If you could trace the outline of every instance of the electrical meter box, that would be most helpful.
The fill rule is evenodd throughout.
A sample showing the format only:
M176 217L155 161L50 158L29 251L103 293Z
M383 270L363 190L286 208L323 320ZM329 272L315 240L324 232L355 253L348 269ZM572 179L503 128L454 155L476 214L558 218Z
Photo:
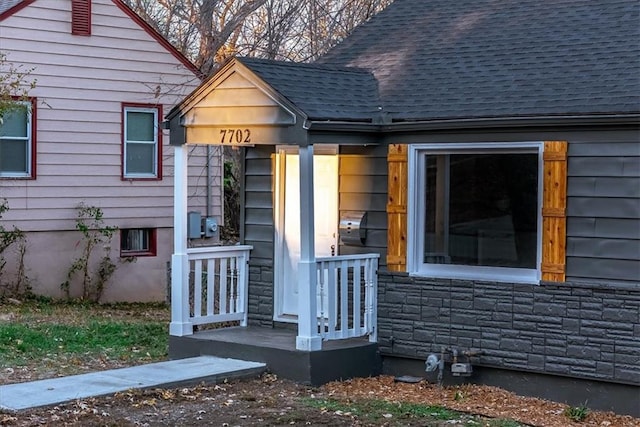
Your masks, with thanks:
M189 211L187 218L187 238L192 239L197 239L201 238L201 224L202 220L200 212L194 211Z
M206 217L203 224L204 232L205 237L219 242L219 227L216 218L210 217Z

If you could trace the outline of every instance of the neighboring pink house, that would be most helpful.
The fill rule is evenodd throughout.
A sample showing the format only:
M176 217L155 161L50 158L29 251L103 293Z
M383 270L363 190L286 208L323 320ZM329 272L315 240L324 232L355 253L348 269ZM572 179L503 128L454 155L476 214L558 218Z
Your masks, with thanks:
M23 70L34 69L29 76L38 83L29 93L31 100L26 110L6 118L0 128L0 199L7 198L10 207L1 220L6 229L16 226L27 233L26 272L35 293L57 297L63 295L60 288L74 259L80 255L80 233L74 228L79 203L102 208L105 223L119 228L111 244L112 258L137 255L137 262L120 264L104 293L103 301L154 301L166 299L167 265L171 258L173 235L173 151L169 146L169 133L161 128L164 114L200 83L198 71L191 63L120 0L0 0L0 50L9 62ZM221 175L222 171L221 150L200 147L189 154L189 209L222 221ZM3 277L10 278L17 263L5 254L7 261ZM79 288L76 282L73 294L78 295Z

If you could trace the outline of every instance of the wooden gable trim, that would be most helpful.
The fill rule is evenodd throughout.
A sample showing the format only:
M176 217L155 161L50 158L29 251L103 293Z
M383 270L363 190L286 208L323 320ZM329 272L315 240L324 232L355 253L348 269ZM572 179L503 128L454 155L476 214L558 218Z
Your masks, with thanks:
M73 35L86 36L91 36L91 0L72 0L71 27L71 32Z
M406 271L407 241L407 211L408 189L408 146L401 144L390 144L388 150L388 200L387 207L388 229L387 260L387 267L389 271Z
M564 141L545 141L543 157L543 195L542 218L542 259L541 272L543 281L565 282L566 265L566 210L567 188L567 151L568 143Z

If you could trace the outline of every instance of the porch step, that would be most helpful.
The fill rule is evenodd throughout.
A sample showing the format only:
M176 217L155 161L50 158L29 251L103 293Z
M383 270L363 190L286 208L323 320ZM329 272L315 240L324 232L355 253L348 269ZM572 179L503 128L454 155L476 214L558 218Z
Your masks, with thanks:
M281 377L305 384L320 385L330 381L358 377L365 377L377 375L381 372L381 362L376 343L371 343L365 338L357 338L342 340L323 341L322 350L310 352L296 350L295 345L296 332L292 330L256 327L234 327L228 328L200 331L189 336L179 337L171 336L169 343L169 358L176 359L205 355L239 359L265 363L269 371Z

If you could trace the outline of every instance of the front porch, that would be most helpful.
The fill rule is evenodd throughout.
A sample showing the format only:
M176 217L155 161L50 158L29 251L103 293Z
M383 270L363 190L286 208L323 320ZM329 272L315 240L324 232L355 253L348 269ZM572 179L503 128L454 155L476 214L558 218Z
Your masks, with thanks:
M314 263L314 297L317 312L311 332L311 339L320 341L320 348L313 351L299 349L299 325L273 322L271 327L250 326L249 297L251 292L249 266L251 245L186 248L187 268L178 276L176 269L172 269L172 320L170 330L169 355L172 360L203 355L211 355L266 363L269 371L284 378L314 385L347 378L380 374L381 365L377 347L377 282L378 254L353 255L318 258Z
M336 119L332 96L310 102L306 92L292 97L278 90L289 86L280 63L235 58L226 64L168 114L166 123L171 131L171 143L174 148L174 249L172 257L171 282L172 320L170 326L172 358L200 354L232 355L237 358L267 362L271 370L286 377L312 383L358 375L376 374L377 310L377 274L379 254L365 246L364 212L372 205L365 202L341 206L340 179L340 147L378 144L377 135L368 127L379 114L378 108L368 103L376 85L370 73L358 73L351 76L357 87L340 105L350 124L357 122L365 126L353 135L343 132L341 126L327 134L327 128L311 129L314 118L325 124L325 118ZM255 245L190 248L187 231L188 191L188 159L190 147L199 144L232 146L242 150L243 162L265 152L270 152L258 165L263 174L250 181L251 168L243 169L240 241ZM334 69L318 70L301 66L295 70L302 78L326 88L327 73L334 74ZM357 238L341 235L338 221L343 213L361 213L343 232L357 232ZM384 248L381 219L374 229L378 240L372 248ZM269 268L270 272L249 277L249 263L252 267ZM263 292L270 295L256 307L252 302ZM348 248L341 254L341 248L350 245L360 247ZM354 117L351 106L358 107ZM249 261L254 250L254 262Z

